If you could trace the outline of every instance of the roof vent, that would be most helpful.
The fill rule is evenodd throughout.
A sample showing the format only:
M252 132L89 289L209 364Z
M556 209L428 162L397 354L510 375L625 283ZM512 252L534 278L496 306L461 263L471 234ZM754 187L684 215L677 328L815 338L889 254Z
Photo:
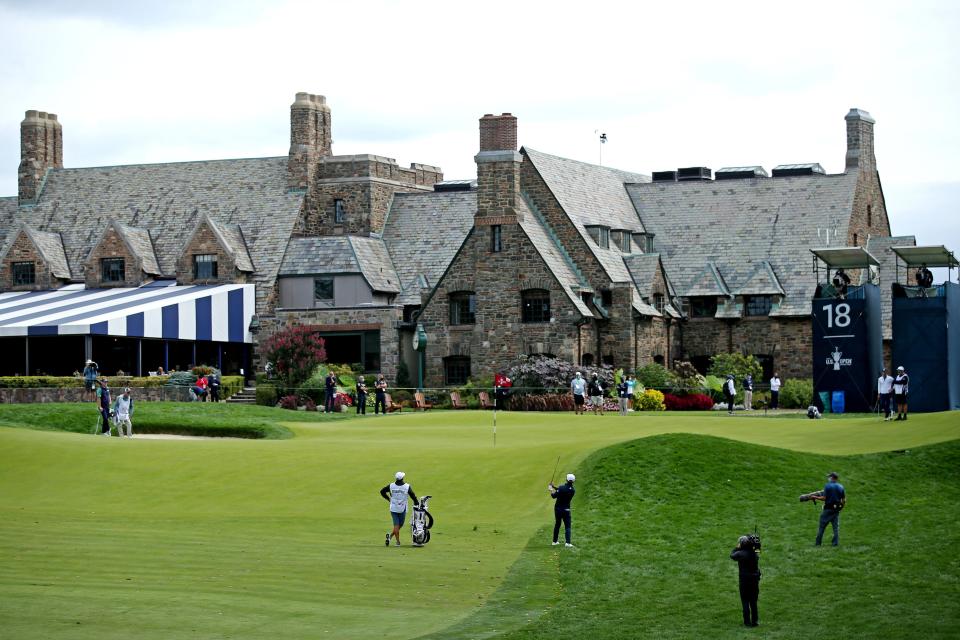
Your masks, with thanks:
M764 178L769 176L765 169L761 166L744 166L742 167L727 167L719 169L715 173L715 180L743 179L754 178Z
M467 180L451 180L438 182L433 185L435 192L445 192L468 191L476 189L477 185L476 180Z
M706 167L689 167L685 168L679 168L677 171L677 180L680 181L703 180L710 180L712 176L712 170Z
M819 163L805 163L803 164L790 164L780 165L772 169L772 177L802 176L809 175L825 175L825 171Z
M677 171L657 171L652 173L652 182L673 182L677 180Z

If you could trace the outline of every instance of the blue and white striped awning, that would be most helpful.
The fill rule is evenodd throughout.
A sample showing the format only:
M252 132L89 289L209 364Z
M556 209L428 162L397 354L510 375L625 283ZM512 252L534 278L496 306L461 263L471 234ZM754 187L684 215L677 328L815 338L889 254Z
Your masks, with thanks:
M255 311L255 286L250 284L179 286L171 281L160 281L136 288L87 289L82 285L68 285L56 290L0 293L0 337L13 336L98 335L188 340L207 340L223 342L252 342L249 326Z

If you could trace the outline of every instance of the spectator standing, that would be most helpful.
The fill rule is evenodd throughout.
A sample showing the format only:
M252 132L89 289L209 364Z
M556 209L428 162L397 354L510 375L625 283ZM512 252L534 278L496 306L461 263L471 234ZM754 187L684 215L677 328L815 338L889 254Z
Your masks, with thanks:
M776 371L770 381L770 388L771 394L770 409L778 409L779 403L779 393L782 383Z
M594 373L590 382L588 391L593 409L594 415L599 411L600 415L603 416L603 406L605 387L604 381L600 378L598 374Z
M220 402L220 387L221 385L219 377L214 371L206 376L209 384L209 394L211 402Z
M329 413L334 412L337 377L330 371L325 378L325 395L324 412Z
M879 407L884 413L884 421L891 421L891 398L895 379L889 375L887 368L883 368L881 374L878 379L878 385L877 390Z
M752 375L748 373L744 379L744 408L747 412L752 410L753 379Z
M894 379L893 390L897 407L898 416L895 421L907 420L907 401L909 389L909 377L902 366L897 367L897 374Z
M578 415L582 415L584 411L584 404L586 392L586 382L583 378L581 372L577 371L571 383L571 391L574 401L575 413Z
M375 383L375 414L379 414L382 411L383 416L387 413L386 400L386 395L387 383L382 373L379 374Z
M356 386L356 413L359 414L365 415L366 404L367 400L367 388L363 376L358 376Z
M734 410L734 404L736 392L734 378L733 374L728 374L723 389L728 405L728 414L733 416Z
M97 381L98 377L98 368L96 363L88 359L85 364L85 367L83 371L84 385L86 392L90 397L91 400L95 400L97 396L97 391L98 385Z
M100 415L102 419L101 434L110 438L111 432L110 420L111 414L111 397L106 378L100 377L96 393Z
M630 374L627 379L628 389L629 398L633 398L636 388L637 382L634 374Z
M124 437L124 427L126 427L126 437L132 438L132 416L134 408L133 398L131 396L131 389L127 387L115 402L113 408L117 425L118 437Z
M619 414L623 416L627 415L628 401L630 397L629 386L628 382L623 378L617 387L619 406Z

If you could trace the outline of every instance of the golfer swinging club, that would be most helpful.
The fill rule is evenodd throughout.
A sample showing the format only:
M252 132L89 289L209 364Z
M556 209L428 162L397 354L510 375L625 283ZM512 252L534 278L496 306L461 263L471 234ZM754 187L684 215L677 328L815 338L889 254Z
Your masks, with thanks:
M393 526L392 532L386 534L385 546L390 546L390 537L396 537L395 546L400 546L399 532L404 523L408 504L408 497L413 500L415 506L420 504L411 486L404 481L405 473L399 470L395 475L395 481L381 489L380 494L384 499L390 502L390 510Z
M573 547L571 540L571 502L575 494L574 484L575 480L575 475L571 473L566 475L566 482L563 486L557 487L551 482L548 486L548 490L552 498L556 501L554 506L555 520L552 545L558 545L559 530L562 521L565 531L565 547Z

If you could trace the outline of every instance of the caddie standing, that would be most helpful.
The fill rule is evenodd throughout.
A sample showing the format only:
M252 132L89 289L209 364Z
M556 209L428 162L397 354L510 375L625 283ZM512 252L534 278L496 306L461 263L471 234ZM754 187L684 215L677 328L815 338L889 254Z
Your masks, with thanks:
M903 366L897 367L897 374L894 379L893 390L897 407L898 416L894 421L907 420L907 407L909 388L909 378Z
M134 407L134 403L131 395L131 389L127 386L115 402L113 408L117 425L118 437L124 437L124 425L126 428L126 437L132 438L132 416Z
M393 526L392 532L386 534L385 546L390 546L390 537L396 537L395 546L400 546L399 532L404 523L409 499L417 506L419 502L410 485L404 481L405 473L399 470L395 475L395 481L381 489L380 493L382 497L390 503L390 510Z

